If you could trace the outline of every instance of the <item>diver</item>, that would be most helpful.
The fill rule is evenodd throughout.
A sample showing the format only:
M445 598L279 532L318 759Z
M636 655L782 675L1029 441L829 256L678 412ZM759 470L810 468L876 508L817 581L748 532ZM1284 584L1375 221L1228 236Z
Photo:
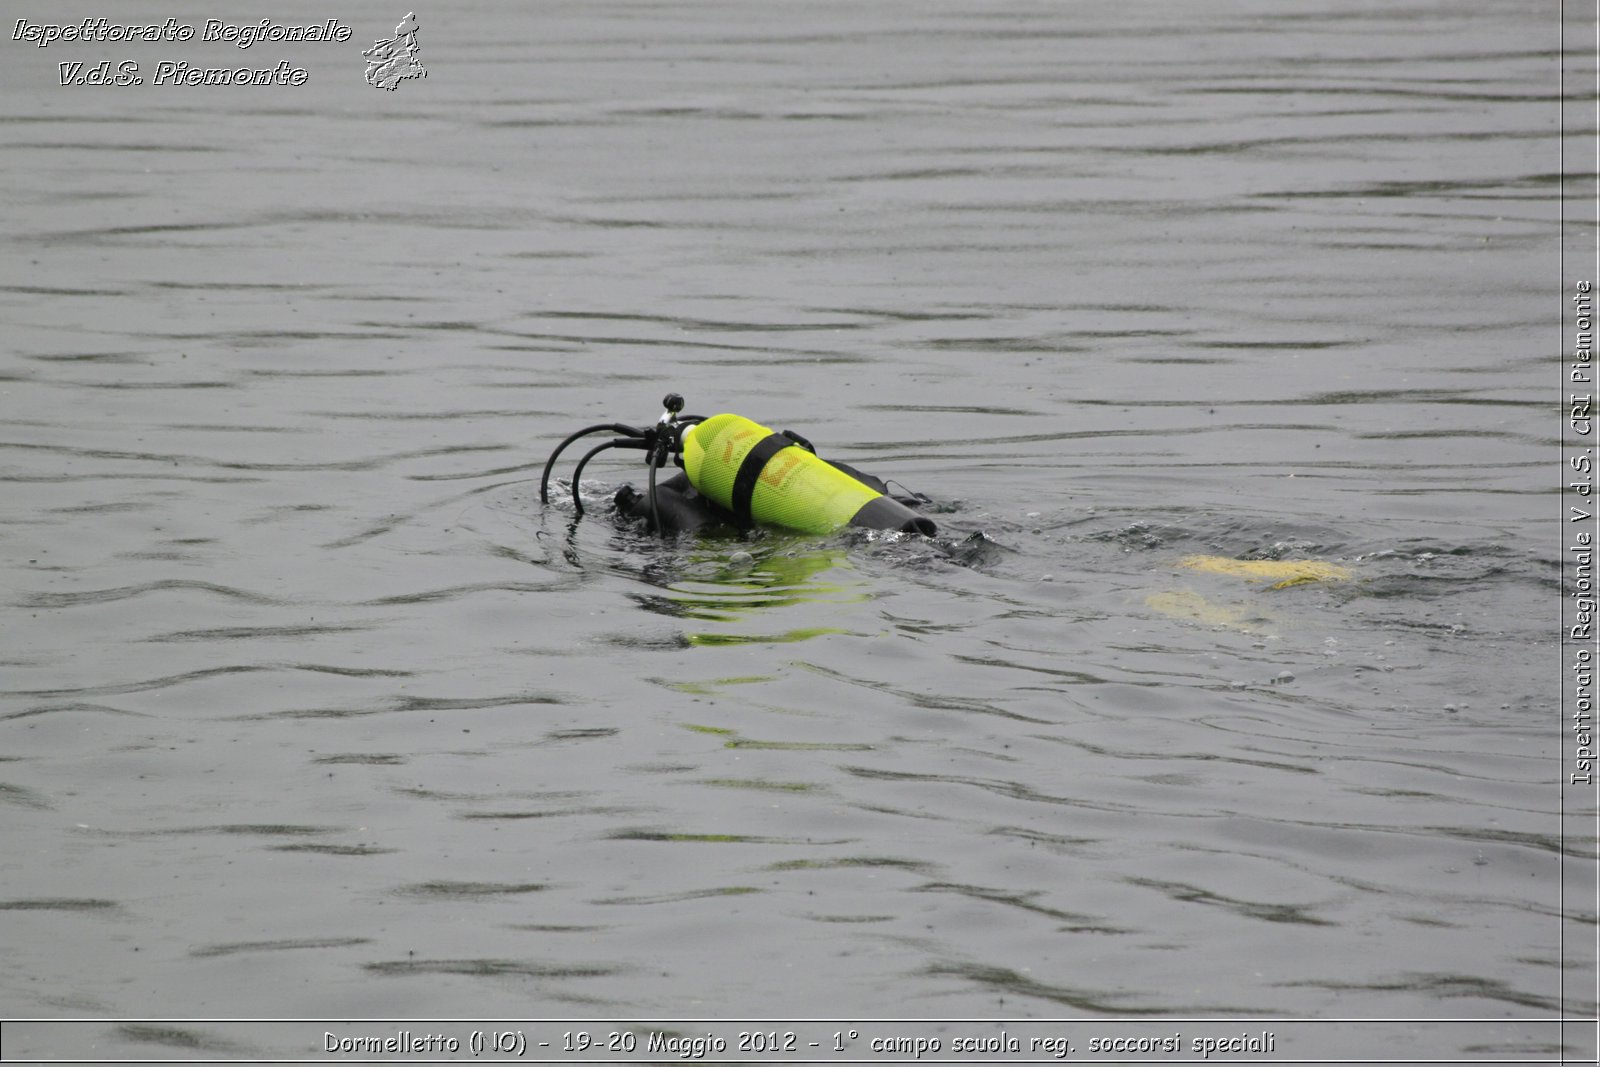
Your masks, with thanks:
M571 481L576 512L584 513L578 490L583 467L596 455L613 447L645 450L649 475L645 493L625 484L614 496L617 513L644 521L653 532L691 532L721 525L746 530L758 525L773 525L821 535L849 526L914 533L931 537L937 532L935 522L914 510L929 501L919 494L892 492L886 482L846 464L821 459L808 440L790 431L778 433L734 413L711 416L682 415L684 397L670 392L663 401L665 410L655 425L642 429L619 423L598 424L569 435L551 454L541 477L541 502L549 503L548 482L557 457L573 442L588 435L609 432L620 436L595 446L579 460ZM659 482L656 472L670 460L682 470Z

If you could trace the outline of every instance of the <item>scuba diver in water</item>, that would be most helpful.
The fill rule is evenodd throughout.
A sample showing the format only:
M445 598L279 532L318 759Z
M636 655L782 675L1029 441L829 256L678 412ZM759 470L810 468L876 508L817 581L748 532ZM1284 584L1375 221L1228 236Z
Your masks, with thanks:
M576 514L584 514L579 488L583 467L599 453L615 448L645 450L649 482L644 493L624 484L613 496L617 513L658 532L692 532L720 527L746 530L764 524L821 536L848 527L915 533L932 540L937 532L935 522L915 510L932 502L920 494L892 493L886 482L846 464L820 459L809 442L791 431L778 433L738 415L682 416L683 398L674 392L664 399L665 411L655 425L642 429L615 422L588 427L562 440L545 465L541 482L541 501L549 503L549 479L558 455L581 437L609 432L619 435L592 448L578 461L571 482ZM1174 562L1178 569L1263 584L1273 592L1312 583L1338 583L1356 578L1352 568L1324 560L1237 558L1192 554ZM1152 592L1146 604L1159 613L1209 625L1250 628L1261 611L1255 604L1213 603L1194 590ZM969 565L993 551L997 543L978 530L957 542L924 541L953 562ZM659 482L656 472L670 460L682 470Z
M892 493L885 482L846 464L820 459L809 441L790 431L778 433L736 414L682 415L684 399L672 392L664 400L665 411L655 425L642 429L615 422L588 427L567 437L548 458L541 480L541 501L548 503L549 476L560 453L583 436L608 432L621 435L592 448L578 462L572 478L573 499L578 515L585 511L578 491L583 467L598 454L613 447L645 450L649 481L645 493L625 484L613 498L619 514L643 520L653 532L690 532L721 525L747 529L760 524L824 535L846 526L934 535L936 524L916 511L928 498L908 493ZM655 473L670 460L682 470L661 482Z

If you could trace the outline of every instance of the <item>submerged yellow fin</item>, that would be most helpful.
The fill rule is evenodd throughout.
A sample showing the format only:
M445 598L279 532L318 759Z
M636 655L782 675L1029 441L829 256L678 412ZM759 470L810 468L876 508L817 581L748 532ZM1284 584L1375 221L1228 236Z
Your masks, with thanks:
M1216 556L1192 555L1179 561L1179 566L1203 572L1237 577L1256 582L1272 582L1270 589L1281 589L1309 582L1349 580L1353 575L1350 569L1341 565L1317 560L1242 560Z
M1162 615L1208 627L1220 627L1248 633L1255 633L1280 624L1274 614L1256 605L1235 605L1214 603L1196 592L1185 590L1152 592L1145 597L1145 605Z

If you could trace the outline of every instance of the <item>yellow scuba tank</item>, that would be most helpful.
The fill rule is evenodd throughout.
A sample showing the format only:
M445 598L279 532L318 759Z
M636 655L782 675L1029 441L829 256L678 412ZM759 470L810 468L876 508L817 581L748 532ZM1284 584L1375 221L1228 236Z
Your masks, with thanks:
M796 444L794 440L735 414L718 414L687 428L682 435L682 464L692 485L703 495L733 514L741 524L766 523L815 534L828 534L846 525L935 534L935 524L905 505L867 485Z

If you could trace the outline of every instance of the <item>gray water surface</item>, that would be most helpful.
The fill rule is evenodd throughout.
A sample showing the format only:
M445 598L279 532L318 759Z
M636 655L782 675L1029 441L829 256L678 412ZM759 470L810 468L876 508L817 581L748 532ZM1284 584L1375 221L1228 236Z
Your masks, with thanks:
M1531 330L1550 325L1556 240L1558 39L1544 7L1500 3L745 5L475 4L418 12L425 77L384 93L363 83L360 52L405 12L370 3L333 5L351 43L1 46L4 70L0 569L0 1015L31 1018L1254 1017L1505 1019L1594 1013L1593 941L1592 844L1560 834L1554 394L1559 370ZM636 459L591 464L583 520L537 494L548 450L587 422L652 420L670 389L698 412L737 411L933 497L938 539L767 534L658 541L606 514L611 489L644 478ZM303 87L60 87L59 60L305 65ZM1180 566L1189 555L1338 562L1353 578L1278 588ZM83 1029L98 1054L191 1055L205 1027L145 1030ZM38 22L111 14L82 5L19 4ZM210 15L123 3L126 20ZM287 4L272 19L313 22L330 10Z

